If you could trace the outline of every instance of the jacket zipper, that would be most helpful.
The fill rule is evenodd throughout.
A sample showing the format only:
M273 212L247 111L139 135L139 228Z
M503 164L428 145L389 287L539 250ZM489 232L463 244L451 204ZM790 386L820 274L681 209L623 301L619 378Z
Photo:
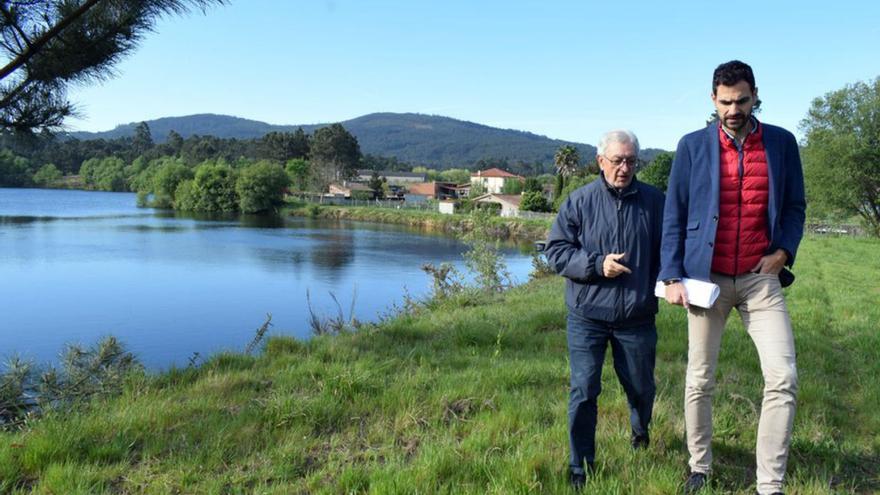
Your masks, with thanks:
M618 247L617 251L622 253L623 239L623 226L622 203L622 196L620 192L618 192L617 199L617 212L618 230L617 241ZM618 310L619 311L618 320L623 320L624 316L623 288L621 284L617 284Z
M741 145L737 145L738 157L738 178L739 176L738 187L737 216L737 226L735 244L734 271L733 276L736 277L739 273L739 253L741 237L741 228L742 206L743 195L744 159L744 141Z

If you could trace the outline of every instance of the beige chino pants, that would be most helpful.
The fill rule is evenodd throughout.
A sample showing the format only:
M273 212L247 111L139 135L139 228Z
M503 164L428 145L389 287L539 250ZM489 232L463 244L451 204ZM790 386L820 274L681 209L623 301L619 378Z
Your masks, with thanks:
M764 381L763 400L758 428L756 453L758 493L764 494L782 491L796 406L797 376L794 341L791 323L777 275L749 274L733 277L713 273L710 279L722 289L712 309L693 307L688 311L688 362L685 392L685 417L690 469L695 472L709 473L712 461L712 399L715 387L715 374L724 326L731 309L736 308L758 351Z

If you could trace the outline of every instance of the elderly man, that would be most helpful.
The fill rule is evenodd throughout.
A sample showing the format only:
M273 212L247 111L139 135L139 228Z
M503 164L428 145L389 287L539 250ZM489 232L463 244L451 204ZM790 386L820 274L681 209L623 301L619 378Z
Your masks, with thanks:
M718 114L718 123L684 136L678 145L669 180L663 229L661 278L666 285L666 301L688 308L688 359L685 396L685 420L691 473L685 485L685 493L694 493L705 486L712 462L712 398L722 333L730 310L735 307L758 351L764 382L764 395L757 436L757 488L759 495L781 493L795 412L797 376L792 327L781 288L794 278L783 266L793 264L802 235L805 216L804 184L797 143L793 135L784 129L759 122L752 114L759 102L752 69L741 61L732 61L718 66L713 75L711 98ZM685 277L713 282L720 287L720 294L713 307L706 309L689 305L687 292L680 280Z
M631 444L634 449L647 447L655 392L654 370L657 335L654 321L658 305L653 290L659 269L659 252L664 198L662 193L654 187L637 181L635 175L639 146L637 137L629 131L618 130L606 133L599 142L597 159L602 173L598 179L574 191L561 206L545 248L545 254L554 270L566 278L567 334L570 362L569 434L570 438L570 480L576 489L583 487L595 461L595 436L597 417L597 399L601 389L601 375L606 349L611 344L615 371L628 399L631 425Z

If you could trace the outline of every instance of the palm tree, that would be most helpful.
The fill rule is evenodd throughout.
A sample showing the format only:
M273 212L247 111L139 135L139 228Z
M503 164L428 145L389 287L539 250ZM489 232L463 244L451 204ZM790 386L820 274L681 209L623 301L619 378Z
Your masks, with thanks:
M558 149L554 156L554 161L558 174L566 178L570 177L577 170L579 163L579 155L577 150L574 146L568 145L564 145Z
M554 161L557 171L556 183L554 190L554 197L558 198L561 194L569 177L575 173L578 167L579 157L577 149L573 146L569 145L564 145L558 149L554 156Z

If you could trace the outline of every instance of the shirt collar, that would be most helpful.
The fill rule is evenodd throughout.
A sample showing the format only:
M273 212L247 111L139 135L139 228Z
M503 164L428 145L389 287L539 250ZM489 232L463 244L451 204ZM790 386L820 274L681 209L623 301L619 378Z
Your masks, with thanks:
M757 133L759 125L757 118L753 115L751 115L750 120L752 124L752 128L748 135L751 135ZM736 142L735 135L732 134L726 129L721 125L721 121L719 119L719 127L732 141Z

